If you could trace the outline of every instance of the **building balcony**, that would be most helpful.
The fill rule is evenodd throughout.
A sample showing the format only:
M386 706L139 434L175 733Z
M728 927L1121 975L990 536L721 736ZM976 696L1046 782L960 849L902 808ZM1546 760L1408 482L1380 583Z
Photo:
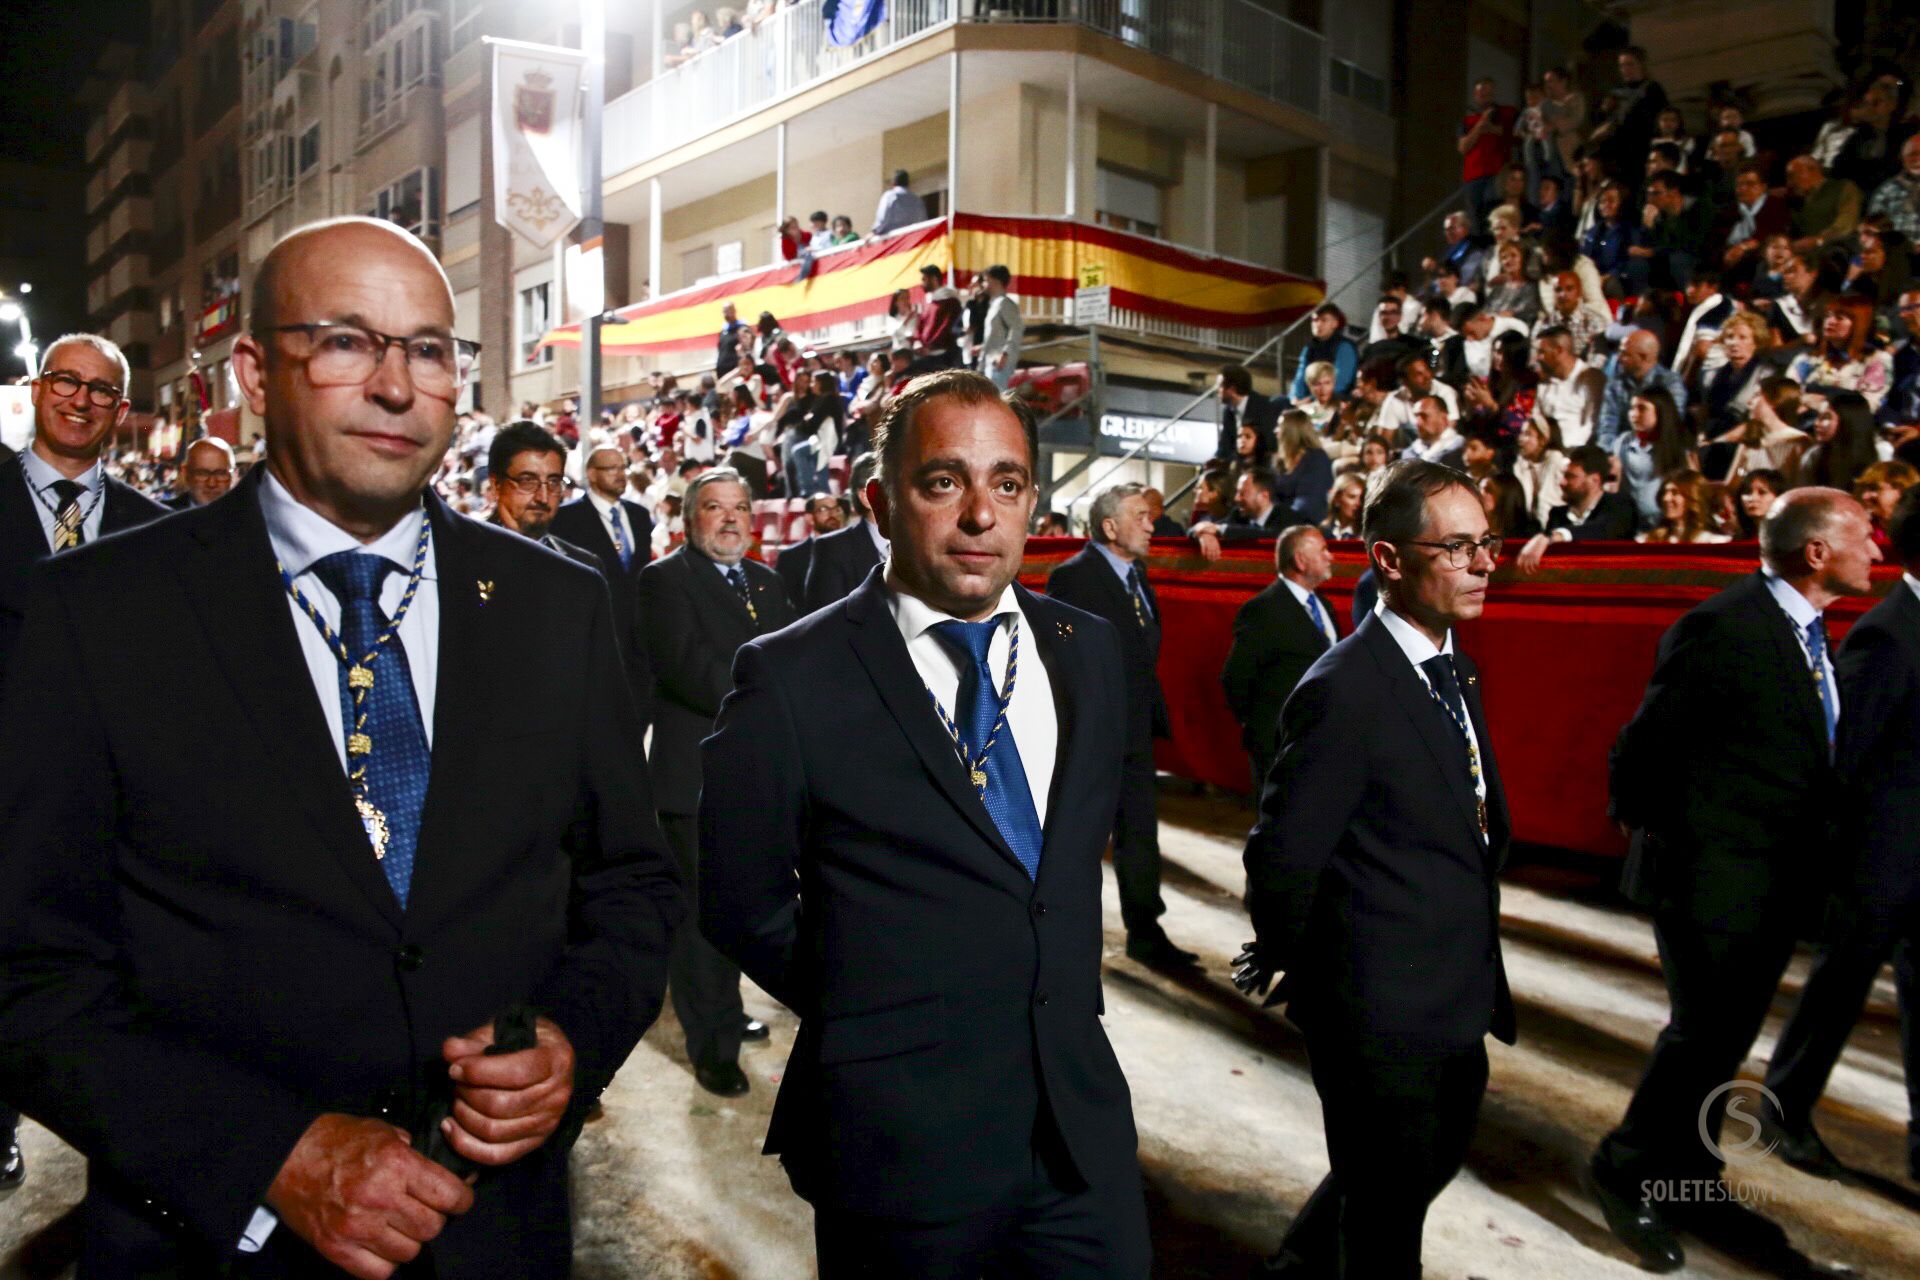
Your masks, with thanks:
M927 0L895 0L878 28L850 47L828 44L822 0L804 0L607 104L605 117L604 170L610 178L823 82L848 73L923 38L958 27L1073 27L1097 32L1126 47L1164 58L1200 75L1322 122L1328 121L1327 56L1323 37L1246 0Z

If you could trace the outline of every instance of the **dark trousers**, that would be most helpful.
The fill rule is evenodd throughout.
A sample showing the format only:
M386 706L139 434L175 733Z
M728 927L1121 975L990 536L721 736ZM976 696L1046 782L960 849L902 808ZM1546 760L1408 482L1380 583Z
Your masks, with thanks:
M1129 751L1123 763L1121 797L1113 834L1113 860L1124 925L1130 936L1137 933L1153 934L1158 928L1157 920L1166 910L1161 893L1161 871L1158 838L1155 773L1150 742L1146 751Z
M1037 1142L1030 1171L1001 1204L958 1221L931 1224L876 1217L840 1210L816 1210L816 1242L821 1280L1146 1280L1152 1264L1143 1192L1137 1166L1108 1171L1099 1187L1084 1186L1058 1154L1058 1137Z
M670 955L670 997L685 1035L689 1057L696 1066L728 1064L738 1061L745 1012L740 995L740 971L702 936L695 921L689 918L678 927ZM660 814L661 828L674 854L691 899L697 901L698 852L697 821L693 815Z
M19 1112L10 1108L0 1107L0 1163L4 1162L6 1155L6 1148L16 1141L17 1131L20 1116Z
M1901 1041L1910 1098L1915 1094L1917 1061L1909 1005L1912 949L1920 935L1920 908L1908 906L1857 914L1816 957L1799 1002L1782 1033L1765 1078L1790 1124L1807 1122L1848 1039L1863 1010L1875 978L1902 940L1908 944L1900 974ZM1910 1106L1910 1116L1920 1108Z
M1721 1087L1734 1080L1761 1027L1795 944L1793 929L1774 925L1742 930L1710 929L1670 908L1655 913L1655 935L1671 1005L1670 1021L1661 1032L1622 1123L1600 1144L1598 1170L1621 1194L1637 1196L1641 1182L1662 1179L1715 1179L1725 1162L1702 1138L1701 1123L1717 1148L1728 1095Z
M1281 1247L1315 1274L1370 1280L1418 1280L1424 1220L1430 1203L1460 1170L1488 1079L1488 1061L1483 1043L1461 1053L1441 1056L1363 1054L1317 1043L1309 1030L1308 1043L1313 1079L1321 1100L1331 1169L1295 1220Z

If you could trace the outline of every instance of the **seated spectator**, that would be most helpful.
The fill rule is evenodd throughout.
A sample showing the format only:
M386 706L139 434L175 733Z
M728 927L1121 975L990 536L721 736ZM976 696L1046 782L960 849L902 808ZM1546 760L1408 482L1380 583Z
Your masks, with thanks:
M1819 339L1824 304L1834 291L1823 258L1817 253L1789 251L1781 270L1782 292L1772 299L1766 314L1775 335L1776 347L1813 347ZM1789 359L1789 353L1782 352L1778 358Z
M1732 200L1722 207L1715 236L1710 239L1710 245L1718 249L1721 265L1730 284L1750 284L1765 263L1764 246L1775 236L1784 236L1789 229L1790 215L1785 191L1768 188L1763 167L1748 161L1736 168L1731 185ZM1782 244L1790 248L1790 242L1783 239Z
M1360 369L1353 394L1342 408L1341 426L1333 435L1341 440L1356 440L1367 432L1379 431L1397 439L1402 429L1410 431L1412 422L1401 413L1404 402L1394 398L1398 386L1396 368L1390 361L1377 361Z
M1597 443L1609 450L1628 428L1628 411L1632 398L1644 390L1655 389L1662 390L1674 405L1683 411L1687 402L1685 388L1677 374L1660 362L1660 344L1654 333L1639 328L1628 336L1620 352L1613 375L1607 380L1596 424Z
M1799 252L1814 252L1845 241L1853 234L1861 214L1861 192L1851 182L1829 176L1819 160L1810 155L1800 155L1790 161L1787 167L1787 187L1792 197L1793 211L1789 220L1793 248Z
M1303 522L1316 524L1325 518L1333 477L1331 460L1323 448L1318 432L1304 413L1290 411L1282 415L1278 432L1279 472L1273 487L1276 499L1291 510Z
M1392 441L1378 434L1367 436L1361 443L1358 459L1358 470L1353 473L1361 478L1363 482L1369 482L1386 469L1393 459L1395 451Z
M1858 298L1874 306L1896 299L1911 280L1911 270L1905 239L1892 231L1884 236L1869 221L1864 220L1857 234L1858 250L1848 265L1841 289L1842 296Z
M1502 471L1505 451L1499 430L1489 419L1482 418L1469 421L1461 432L1464 440L1459 468L1482 486L1498 472Z
M1854 484L1853 493L1866 509L1872 522L1874 540L1884 551L1891 546L1887 526L1903 494L1920 482L1920 470L1898 459L1873 462L1861 472Z
M1626 190L1618 184L1610 182L1597 194L1595 219L1581 242L1581 251L1601 274L1608 296L1616 299L1633 291L1627 279L1629 264L1634 261L1629 251L1640 244L1641 232L1639 224L1629 219L1626 207Z
M1306 368L1311 363L1330 362L1335 368L1335 396L1345 396L1351 390L1358 367L1358 349L1346 333L1346 318L1342 309L1333 303L1325 302L1314 309L1311 321L1311 337L1300 359L1289 394L1294 401L1306 399L1310 393L1305 381Z
M1522 213L1515 205L1505 204L1493 209L1487 217L1492 241L1482 260L1482 279L1466 282L1479 286L1483 296L1492 281L1501 271L1499 252L1502 246L1511 243L1521 246L1523 254L1523 268L1529 273L1537 276L1539 265L1539 254L1537 248L1522 236Z
M1753 470L1771 470L1790 475L1796 473L1800 457L1811 438L1797 427L1802 415L1801 386L1784 375L1762 376L1755 395L1749 400L1746 420L1731 432L1716 438L1715 443L1732 443L1736 447L1726 475L1729 484Z
M1336 480L1328 498L1328 514L1319 527L1328 540L1351 540L1360 538L1360 518L1365 496L1366 481L1359 473L1349 473Z
M1877 82L1871 84L1862 92L1851 113L1853 128L1828 167L1835 179L1848 182L1861 192L1873 192L1902 169L1904 145L1916 135L1916 121L1900 116L1894 90L1887 85Z
M1613 451L1619 463L1620 491L1633 499L1640 529L1650 528L1660 520L1659 489L1663 477L1683 469L1699 470L1693 435L1686 428L1680 411L1672 397L1659 388L1649 387L1632 394L1629 411L1630 430L1620 435Z
M1717 340L1722 327L1735 311L1735 303L1721 290L1721 274L1716 266L1700 265L1684 289L1685 307L1677 338L1671 352L1670 364L1688 388L1690 399L1696 399L1703 382L1724 363L1726 357Z
M1698 416L1703 434L1713 440L1740 428L1748 418L1750 406L1771 368L1765 356L1774 343L1771 330L1755 313L1740 311L1727 316L1719 332L1717 345L1724 359L1705 379L1698 405Z
M1563 184L1563 180L1557 173L1543 173L1538 182L1538 207L1531 233L1543 240L1574 238L1575 215Z
M1811 443L1801 456L1799 467L1793 475L1794 487L1813 485L1836 488L1849 492L1868 467L1879 460L1872 409L1863 395L1852 391L1835 391L1827 396L1815 415Z
M1810 392L1852 391L1861 394L1875 410L1885 398L1892 384L1892 356L1879 346L1872 327L1873 305L1860 299L1841 296L1828 299L1820 321L1818 345L1792 360L1786 373Z
M1721 130L1702 140L1694 169L1702 184L1702 193L1717 212L1716 232L1724 231L1725 211L1737 201L1735 187L1738 171L1748 162L1737 132ZM1719 248L1721 241L1716 240L1713 247Z
M1920 285L1903 291L1898 301L1896 316L1901 331L1899 340L1890 351L1892 385L1876 416L1883 428L1907 430L1920 423Z
M1572 335L1565 327L1555 325L1541 331L1535 340L1540 379L1535 397L1535 417L1549 425L1567 449L1590 442L1595 435L1600 407L1604 399L1607 382L1601 371L1575 357Z
M810 216L806 247L809 252L815 254L823 253L833 246L833 234L830 228L829 215L823 210L816 210Z
M808 231L803 228L797 216L789 215L784 218L777 229L781 259L787 262L797 261L807 249L810 237Z
M1628 265L1623 276L1631 293L1642 294L1650 288L1664 290L1684 290L1707 249L1713 214L1708 203L1687 193L1685 181L1678 173L1658 173L1647 179L1646 202L1642 219L1643 233L1638 243L1628 249Z
M1496 334L1491 342L1492 355L1488 378L1470 380L1462 399L1468 412L1483 416L1509 447L1524 423L1534 415L1540 380L1532 365L1532 350L1524 334L1510 330Z
M830 246L835 247L858 242L860 237L854 229L851 218L845 215L836 215L831 222L829 237Z
M1424 310L1422 303L1410 293L1405 272L1397 271L1388 272L1383 282L1382 295L1369 326L1368 339L1369 343L1378 342L1395 334L1416 347L1424 347L1425 343L1421 331L1421 321ZM1390 306L1399 313L1395 317L1396 323L1391 334L1385 325L1383 313Z
M1611 180L1606 163L1596 152L1582 144L1573 169L1574 184L1573 199L1577 214L1574 232L1577 241L1582 241L1599 218L1598 196Z
M1474 377L1489 378L1494 371L1494 342L1497 335L1506 332L1526 333L1526 326L1516 321L1505 318L1472 304L1464 304L1455 311L1453 323L1460 336L1458 362L1464 369L1464 378L1455 388L1464 393L1466 382ZM1447 368L1455 363L1454 357L1443 353L1441 376L1445 377Z
M1480 484L1480 493L1490 532L1506 540L1529 539L1540 532L1540 525L1528 507L1526 495L1519 480L1508 473L1492 473Z
M1867 207L1867 214L1887 217L1892 227L1903 235L1909 244L1920 244L1920 135L1908 138L1899 151L1900 171L1885 179L1873 192Z
M1748 286L1748 298L1757 308L1768 310L1766 305L1791 292L1785 280L1788 264L1794 256L1789 237L1784 231L1767 237L1762 241L1761 258Z
M1038 536L1049 537L1064 537L1071 536L1071 525L1067 515L1056 511L1047 511L1040 515L1036 532Z
M755 404L764 404L767 398L765 385L752 354L742 353L734 368L716 382L716 390L724 397L731 396L736 388L746 388Z
M1537 570L1548 547L1554 543L1578 541L1629 541L1635 536L1637 520L1632 499L1625 494L1606 492L1607 479L1612 465L1608 453L1597 445L1584 445L1571 450L1561 478L1565 503L1552 509L1543 532L1530 539L1515 559L1520 572L1530 574Z
M1424 349L1424 344L1417 341L1414 336L1402 331L1403 304L1401 298L1388 294L1381 298L1375 308L1374 323L1379 331L1359 353L1358 364L1362 367L1380 359L1396 364L1401 358L1417 349Z
M1650 149L1668 144L1680 153L1681 161L1677 167L1684 172L1686 157L1694 150L1695 140L1686 130L1682 112L1669 102L1657 115L1654 133L1650 142Z
M884 394L889 398L898 394L915 375L913 364L913 354L910 350L896 347L887 352L888 364L885 376Z
M1698 471L1682 469L1667 476L1661 481L1658 492L1658 518L1654 524L1636 537L1642 543L1678 544L1723 543L1730 541L1730 535L1718 530L1713 509L1713 488Z
M1397 426L1402 425L1406 434L1401 440L1410 439L1414 406L1420 398L1430 395L1438 396L1446 405L1449 419L1457 422L1459 415L1459 397L1455 389L1437 377L1431 359L1424 352L1405 356L1397 365L1395 371L1397 386L1392 398L1397 404L1392 417Z
M1460 468L1465 442L1446 413L1444 402L1436 396L1428 396L1416 403L1415 410L1415 439L1402 450L1402 457L1435 462Z
M1553 508L1562 504L1562 475L1567 463L1567 455L1552 422L1537 415L1520 431L1511 472L1522 488L1528 509L1539 526L1543 528Z
M1338 406L1334 394L1336 371L1332 362L1320 361L1305 367L1304 378L1310 394L1307 398L1294 403L1293 408L1306 414L1317 429L1326 434L1337 428Z
M1547 329L1556 327L1564 330L1570 340L1572 353L1577 360L1586 361L1592 353L1594 340L1604 334L1612 321L1608 312L1586 300L1582 281L1576 271L1563 270L1552 278L1552 300L1550 308L1542 311L1534 327L1533 337L1536 345Z
M1266 467L1254 467L1241 472L1238 477L1234 493L1235 513L1221 535L1228 542L1276 535L1284 528L1303 522L1291 507L1279 504L1275 495L1279 477Z
M1498 194L1493 206L1512 210L1516 233L1537 219L1537 207L1530 193L1530 184L1524 164L1510 163L1499 173Z
M1468 282L1477 282L1480 278L1484 243L1473 234L1473 218L1466 212L1456 211L1446 215L1442 223L1442 233L1445 246L1439 256L1423 258L1422 268L1431 280L1436 277L1443 266L1452 268L1457 280L1456 288Z
M1204 470L1195 482L1194 501L1188 528L1190 536L1203 525L1223 527L1231 521L1233 515L1231 498L1233 479L1231 471L1224 467L1211 466Z
M1249 423L1241 423L1237 429L1235 454L1232 461L1235 470L1241 472L1256 467L1266 467L1269 463L1273 441L1271 434Z
M909 172L903 169L893 173L891 184L879 199L869 238L876 239L928 219L923 198L909 190L910 178Z
M1734 500L1733 510L1735 522L1730 531L1736 539L1743 541L1757 540L1759 527L1779 495L1787 491L1787 482L1781 472L1768 468L1759 468L1743 474L1731 487Z
M1537 285L1525 268L1525 249L1516 241L1506 241L1499 245L1497 251L1498 270L1488 283L1487 299L1484 309L1496 315L1515 319L1530 327L1539 314L1539 295Z

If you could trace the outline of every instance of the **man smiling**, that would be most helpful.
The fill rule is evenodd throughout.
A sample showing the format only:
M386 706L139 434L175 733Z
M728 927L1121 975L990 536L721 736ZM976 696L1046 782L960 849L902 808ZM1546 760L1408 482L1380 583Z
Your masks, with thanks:
M952 370L914 380L889 405L875 439L881 467L867 494L892 550L888 565L846 599L739 650L733 690L705 747L704 774L757 803L701 803L701 931L803 1020L774 1111L767 1150L782 1156L796 1191L813 1204L822 1278L999 1275L1137 1280L1148 1273L1149 1249L1128 1089L1100 1023L1101 862L1119 800L1127 699L1119 645L1110 624L1015 584L1036 499L1034 421L980 375Z

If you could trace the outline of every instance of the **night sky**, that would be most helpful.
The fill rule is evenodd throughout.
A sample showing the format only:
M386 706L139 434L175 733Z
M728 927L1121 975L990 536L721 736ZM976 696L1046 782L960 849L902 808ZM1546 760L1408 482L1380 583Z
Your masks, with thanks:
M145 35L147 5L140 0L9 0L0 9L6 29L0 40L0 156L54 164L84 164L83 145L88 120L75 105L75 95L109 33Z

